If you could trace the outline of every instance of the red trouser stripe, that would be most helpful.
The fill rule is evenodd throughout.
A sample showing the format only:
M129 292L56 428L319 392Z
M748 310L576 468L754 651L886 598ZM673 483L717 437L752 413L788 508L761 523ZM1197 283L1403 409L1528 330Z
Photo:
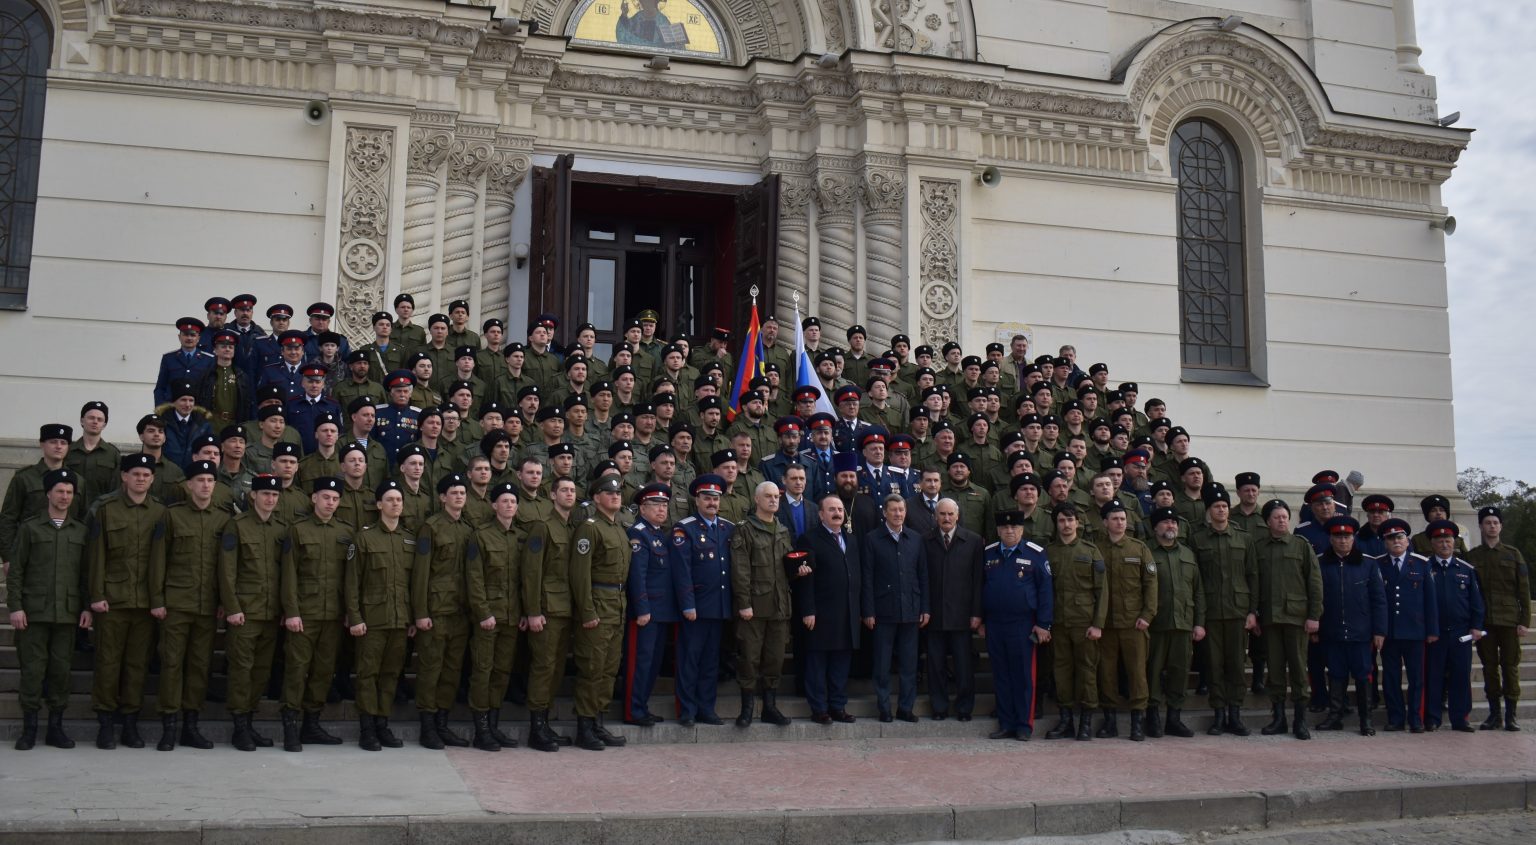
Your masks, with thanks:
M1038 659L1038 651L1035 649L1031 649L1031 665L1030 669L1031 677L1031 693L1028 697L1027 708L1026 725L1032 729L1036 696L1035 695L1035 689Z
M623 711L625 720L633 719L632 705L633 693L636 671L637 646L639 627L634 619L628 622L628 642L624 692Z

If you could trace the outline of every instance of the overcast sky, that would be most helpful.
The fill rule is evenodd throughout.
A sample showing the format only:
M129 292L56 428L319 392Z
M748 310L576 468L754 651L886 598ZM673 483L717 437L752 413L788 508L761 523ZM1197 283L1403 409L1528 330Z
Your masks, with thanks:
M1447 249L1458 468L1477 466L1501 476L1536 483L1536 343L1531 342L1536 315L1536 209L1536 98L1531 92L1532 59L1536 56L1536 4L1523 0L1418 0L1416 7L1421 64L1437 81L1440 113L1462 112L1460 126L1477 130L1443 193L1443 202L1459 224L1456 234L1447 240Z

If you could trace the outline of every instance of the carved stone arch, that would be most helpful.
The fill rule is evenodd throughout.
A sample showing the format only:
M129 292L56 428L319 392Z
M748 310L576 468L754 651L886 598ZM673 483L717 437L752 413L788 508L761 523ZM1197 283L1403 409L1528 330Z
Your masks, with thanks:
M88 0L35 0L50 14L57 30L83 31L87 29L89 16Z
M1278 164L1294 157L1318 133L1328 102L1309 71L1293 56L1243 34L1227 34L1205 28L1168 37L1154 38L1128 68L1129 100L1138 120L1138 134L1158 156L1166 150L1171 132L1183 118L1201 111L1214 112L1240 124L1261 156Z
M703 0L711 5L728 31L734 62L743 63L753 58L791 60L808 49L806 11L800 6L801 0ZM574 0L527 0L521 18L538 20L542 32L562 33L567 21L577 4Z

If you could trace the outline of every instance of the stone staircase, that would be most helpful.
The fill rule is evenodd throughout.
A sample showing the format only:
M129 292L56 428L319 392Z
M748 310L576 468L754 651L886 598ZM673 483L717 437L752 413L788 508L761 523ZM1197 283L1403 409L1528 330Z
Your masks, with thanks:
M977 681L978 693L973 722L932 721L925 687L921 687L915 712L924 719L918 724L878 722L872 681L867 677L850 680L849 712L860 719L856 723L821 726L809 721L810 711L804 699L794 693L793 661L788 661L779 688L779 708L796 722L785 729L756 722L747 730L736 729L731 721L740 708L739 689L730 681L721 682L717 710L727 722L725 727L701 726L686 728L676 724L672 677L659 677L649 709L668 720L647 730L621 724L621 703L617 698L607 720L610 729L628 736L636 743L674 743L775 740L972 737L994 731L991 663L978 641ZM14 631L7 621L0 623L0 741L9 742L19 733L22 715L16 696L20 678ZM97 722L90 700L93 654L78 651L73 657L70 700L65 719L76 742L93 740ZM202 711L202 732L217 743L227 742L232 728L222 699L225 686L221 630L216 636L209 702ZM351 742L356 740L358 715L352 700L328 704L321 715L330 730ZM569 667L550 714L557 732L574 734L573 673ZM1205 731L1212 718L1204 696L1194 695L1195 678L1191 676L1184 721L1197 732ZM141 727L152 744L159 733L155 690L159 678L151 673L147 683ZM416 734L416 712L410 701L395 703L390 724L400 736L413 741ZM1523 643L1520 675L1528 690L1536 690L1536 634L1532 634ZM502 729L524 738L528 715L525 707L509 701L502 708ZM278 702L263 698L256 714L257 727L270 736L280 734ZM1268 697L1249 693L1244 704L1245 721L1254 729L1269 719ZM1482 668L1474 657L1473 681L1474 723L1487 715L1481 692ZM1527 695L1518 710L1521 720L1536 730L1536 695ZM1055 705L1048 700L1036 718L1037 736L1055 722ZM470 711L461 699L452 710L451 719L466 729ZM1378 726L1384 721L1384 709L1375 713ZM8 620L8 610L4 610L0 620Z

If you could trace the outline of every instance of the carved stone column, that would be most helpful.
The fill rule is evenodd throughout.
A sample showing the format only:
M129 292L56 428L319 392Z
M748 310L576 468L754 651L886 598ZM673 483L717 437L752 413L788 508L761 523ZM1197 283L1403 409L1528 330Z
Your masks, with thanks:
M921 342L935 347L952 340L959 341L959 209L960 184L956 181L921 179L919 184L922 227L920 246L920 282L919 293Z
M339 241L338 306L338 328L354 346L368 343L373 337L370 318L384 303L388 249L390 194L396 131L387 127L347 126L345 138Z
M405 198L401 290L412 295L423 309L430 308L430 292L437 276L438 246L436 223L440 182L438 174L447 157L452 140L452 133L431 127L413 127L410 132L409 157L405 188Z
M444 311L448 303L456 299L469 300L472 293L477 254L476 245L479 216L480 180L489 166L492 155L492 145L486 141L458 139L452 143L448 157L448 177L444 208L442 275L439 306ZM477 322L476 310L471 307L471 322Z
M777 314L784 320L795 311L793 293L799 293L802 311L809 307L809 207L814 191L811 179L784 175L780 179L778 249L776 279L777 283Z
M854 212L859 193L859 176L848 170L830 170L822 166L817 174L816 197L818 211L819 263L818 271L820 300L817 316L822 320L824 332L835 338L855 322L857 293Z
M512 217L515 206L514 195L530 169L530 158L521 152L498 150L491 160L486 173L485 218L482 258L480 316L482 320L491 317L507 318L509 297L509 266L512 256Z
M863 226L866 260L866 325L872 342L888 343L892 335L905 332L904 216L907 183L906 174L899 156L868 154L865 158L862 191L864 213Z

